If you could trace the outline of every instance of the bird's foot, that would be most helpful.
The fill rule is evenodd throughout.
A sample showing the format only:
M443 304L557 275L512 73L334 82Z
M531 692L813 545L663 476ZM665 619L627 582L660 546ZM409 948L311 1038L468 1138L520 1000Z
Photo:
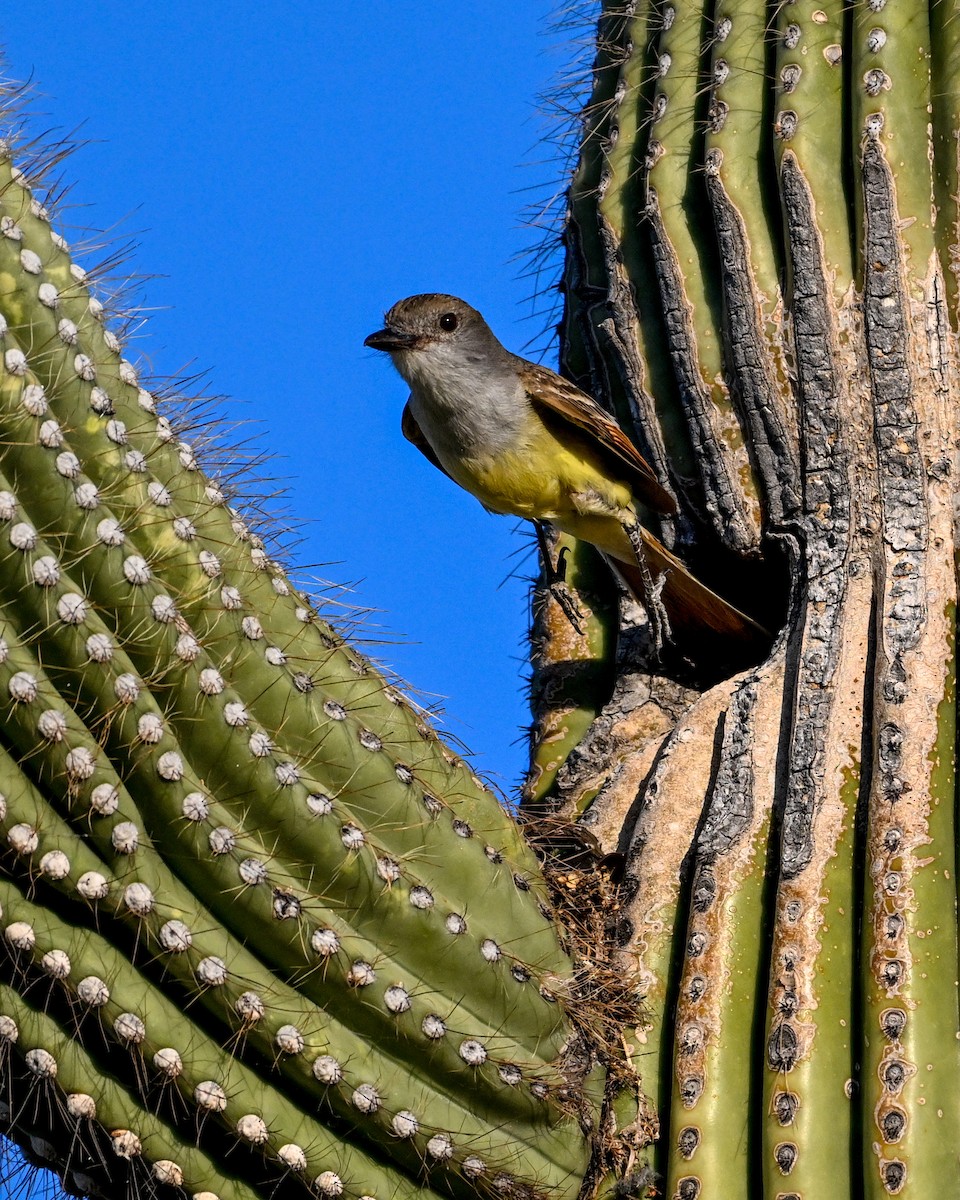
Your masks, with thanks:
M578 634L582 635L584 631L584 617L570 589L562 579L556 578L548 584L548 590L573 628Z
M654 580L645 571L645 582L650 578L650 586L644 601L650 625L651 638L656 659L660 659L664 648L672 639L672 631L668 615L661 597L666 580L666 574L661 574Z
M666 581L666 573L662 573L654 579L650 569L645 547L638 526L626 523L624 527L633 548L640 576L643 594L640 598L647 614L655 659L659 660L666 645L672 641L673 634L669 618L662 599L662 594Z
M563 547L558 554L556 564L552 560L546 536L539 522L534 522L542 561L546 588L555 601L574 630L582 636L584 629L584 616L565 580L567 564L565 559L569 548Z

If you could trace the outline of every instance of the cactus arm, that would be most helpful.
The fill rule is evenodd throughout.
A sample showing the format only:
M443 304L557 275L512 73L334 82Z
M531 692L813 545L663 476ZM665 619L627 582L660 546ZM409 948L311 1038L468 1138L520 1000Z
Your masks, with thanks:
M86 909L90 899L89 871L97 873L105 894L95 897L97 910L123 920L165 965L165 970L219 1019L228 1018L224 1038L235 1037L241 1030L248 1044L316 1097L329 1094L310 1075L310 1065L319 1054L335 1053L346 1064L369 1058L367 1044L327 1011L323 1035L307 1036L302 1056L276 1059L276 1029L291 1022L303 1031L316 1023L316 1009L293 989L280 983L242 944L223 932L217 921L142 843L133 859L118 858L111 836L118 825L141 826L142 818L119 779L104 784L115 799L87 810L82 804L75 814L77 833L64 823L3 752L0 756L7 781L3 827L13 845L21 845L25 831L34 831L39 843L28 865L56 856L70 866L65 875L51 876L41 864L40 875ZM320 929L336 930L340 948L327 962L333 976L352 961L374 959L382 967L376 947L355 937L332 912ZM505 1099L515 1115L538 1116L543 1105L523 1096L521 1091L494 1086L487 1102L478 1094L474 1103L492 1118L503 1119ZM409 1065L399 1062L386 1066L375 1082L382 1092L399 1098L408 1084ZM239 852L228 859L220 885L228 895L243 886L243 865L252 863ZM242 1016L251 985L268 1006L264 1017L248 1027ZM214 989L203 987L204 964L219 960L228 966L227 978ZM8 629L8 679L14 667L38 673L37 664L10 645ZM499 1037L499 1053L509 1053L513 1062L525 1062L526 1050L509 1046ZM480 1093L490 1085L479 1070L473 1076ZM174 919L180 932L171 945L167 921ZM32 729L28 723L23 746L33 746ZM208 821L204 826L207 834L224 828ZM350 1086L350 1067L345 1070L344 1090ZM431 1121L427 1093L423 1117ZM41 693L41 706L49 705L50 695ZM91 850L91 843L101 850L99 859Z

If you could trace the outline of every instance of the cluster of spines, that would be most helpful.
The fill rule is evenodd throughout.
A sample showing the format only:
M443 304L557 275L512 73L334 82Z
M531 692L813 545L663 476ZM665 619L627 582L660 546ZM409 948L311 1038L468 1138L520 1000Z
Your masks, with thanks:
M144 958L151 997L161 976L229 1029L220 1036L270 1079L270 1102L313 1097L335 1130L347 1129L433 1186L474 1189L569 1185L585 1161L586 1145L561 1111L578 1092L558 1063L569 1036L561 1002L570 968L557 943L535 861L495 800L296 591L162 416L103 319L102 309L20 172L0 161L0 322L0 584L5 624L0 686L8 706L4 826L13 878L51 886L74 905L71 920L93 910L105 930L129 927ZM251 1109L233 1122L241 1140L267 1119ZM153 1038L150 1019L130 1005L131 1027Z

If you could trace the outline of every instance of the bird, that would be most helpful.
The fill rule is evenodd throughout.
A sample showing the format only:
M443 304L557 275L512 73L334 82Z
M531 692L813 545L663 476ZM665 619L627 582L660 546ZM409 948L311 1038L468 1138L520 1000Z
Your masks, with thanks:
M480 313L462 299L440 292L402 298L386 312L383 327L365 338L364 345L386 353L411 391L400 421L403 434L427 459L492 512L528 519L537 527L548 583L562 585L562 568L551 563L542 527L546 524L595 546L647 612L658 651L667 640L700 635L752 642L767 634L762 627L699 580L644 523L677 513L676 501L622 429L596 400L554 371L513 354L502 345ZM559 587L557 598L575 625L575 608Z

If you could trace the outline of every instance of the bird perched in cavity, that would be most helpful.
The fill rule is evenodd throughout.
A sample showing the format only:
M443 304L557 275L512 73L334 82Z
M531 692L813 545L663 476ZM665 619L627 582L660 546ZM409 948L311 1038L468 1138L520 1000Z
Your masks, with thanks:
M540 525L544 522L598 548L648 612L656 644L685 633L754 640L763 630L701 582L644 525L641 518L675 513L676 502L623 431L592 398L555 372L513 354L500 343L480 313L456 296L426 293L401 300L386 313L383 328L365 338L365 345L386 352L412 391L402 416L402 432L427 458L492 512L523 517L536 524L542 550L546 548ZM546 554L547 577L556 583L556 572Z

